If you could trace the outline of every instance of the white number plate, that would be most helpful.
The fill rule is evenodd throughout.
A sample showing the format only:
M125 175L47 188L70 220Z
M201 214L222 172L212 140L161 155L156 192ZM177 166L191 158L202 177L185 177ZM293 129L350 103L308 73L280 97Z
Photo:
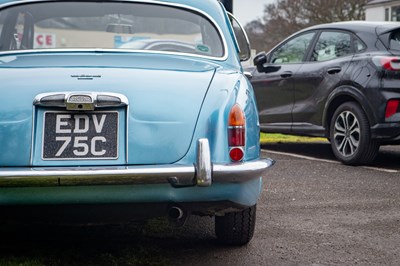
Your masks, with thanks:
M44 129L43 138L42 159L45 160L98 159L118 159L118 127L119 123L118 112L114 111L112 112L69 113L57 112L45 112L44 119Z

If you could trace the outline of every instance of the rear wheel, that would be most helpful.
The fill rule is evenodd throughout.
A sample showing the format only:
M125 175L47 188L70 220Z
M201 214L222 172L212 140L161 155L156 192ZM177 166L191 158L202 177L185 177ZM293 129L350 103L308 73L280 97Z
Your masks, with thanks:
M248 243L252 238L254 233L256 216L256 204L239 212L228 213L223 216L215 216L215 230L218 241L223 244L234 245L244 245Z
M331 121L330 130L330 140L333 152L338 159L345 164L352 165L368 164L374 160L378 153L379 149L379 142L371 139L370 126L366 115L362 108L355 102L346 102L339 106L339 107L335 112Z

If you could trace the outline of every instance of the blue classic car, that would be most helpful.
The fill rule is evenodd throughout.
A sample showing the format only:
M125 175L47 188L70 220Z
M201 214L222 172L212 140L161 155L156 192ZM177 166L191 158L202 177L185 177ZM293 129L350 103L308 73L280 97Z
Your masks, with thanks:
M167 216L175 223L182 224L190 214L215 216L216 237L221 243L239 245L249 243L254 233L257 200L262 190L262 172L273 164L273 160L260 158L258 115L253 90L242 70L240 61L248 58L249 50L242 28L217 0L174 0L154 1L150 0L106 1L28 1L0 0L0 177L0 209L2 217L32 213L44 213L67 218L74 210L89 217L97 210L106 217L128 216L135 218Z

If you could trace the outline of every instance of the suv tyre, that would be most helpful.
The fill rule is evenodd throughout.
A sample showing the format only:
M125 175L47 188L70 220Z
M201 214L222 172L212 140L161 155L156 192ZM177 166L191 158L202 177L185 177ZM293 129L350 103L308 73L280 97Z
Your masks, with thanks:
M365 113L358 103L352 102L346 102L341 105L338 108L335 112L331 120L330 129L330 140L333 152L336 157L345 164L350 165L354 165L367 164L373 161L377 155L379 150L379 141L371 139L370 127L368 119Z

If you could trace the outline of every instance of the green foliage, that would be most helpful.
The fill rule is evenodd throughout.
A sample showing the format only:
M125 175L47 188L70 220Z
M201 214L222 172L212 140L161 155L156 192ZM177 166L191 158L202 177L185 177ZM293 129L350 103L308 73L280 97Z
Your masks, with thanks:
M324 138L305 137L281 134L279 134L261 133L260 136L260 141L262 144L271 143L279 143L300 142L325 142L328 140Z
M12 257L4 259L0 259L0 266L43 266L45 265L44 262L37 259L33 259L21 257Z

